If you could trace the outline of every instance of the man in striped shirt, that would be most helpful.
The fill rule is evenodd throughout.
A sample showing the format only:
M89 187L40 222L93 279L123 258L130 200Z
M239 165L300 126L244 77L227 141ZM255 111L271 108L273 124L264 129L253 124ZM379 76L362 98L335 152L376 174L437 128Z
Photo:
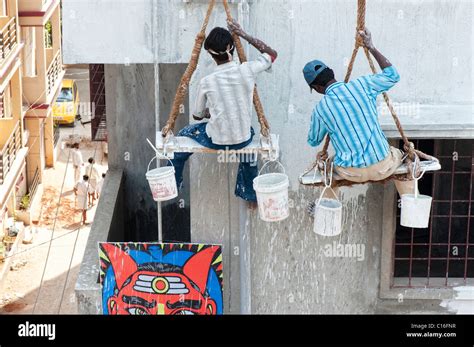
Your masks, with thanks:
M251 36L243 30L235 20L227 22L229 30L217 27L210 32L204 43L204 48L211 56L216 64L213 72L203 78L199 83L196 98L196 106L192 117L197 121L205 120L205 122L189 125L182 129L177 135L191 138L203 146L217 150L232 151L242 149L250 144L255 134L251 124L253 94L257 77L261 72L270 71L273 63L277 57L277 52L260 40ZM235 190L235 195L248 202L250 207L255 207L256 199L256 193L253 187L253 180L258 174L256 155L240 155ZM256 59L240 64L233 59L235 45L231 32L244 39L257 49L260 53ZM193 153L176 153L173 162L178 187L182 185L184 164Z
M376 100L378 95L390 89L399 81L400 77L397 71L387 59L373 45L370 32L366 29L359 32L366 46L374 57L383 71L378 74L363 76L347 83L335 81L334 72L322 62L317 60L308 63L303 70L304 76L311 89L315 90L324 96L313 110L308 138L308 143L314 147L318 146L328 133L336 152L334 159L335 170L344 179L355 182L380 181L392 175L402 162L403 153L399 149L389 146L388 141L381 128L378 119ZM395 184L400 195L414 192L414 181L401 181L395 180Z

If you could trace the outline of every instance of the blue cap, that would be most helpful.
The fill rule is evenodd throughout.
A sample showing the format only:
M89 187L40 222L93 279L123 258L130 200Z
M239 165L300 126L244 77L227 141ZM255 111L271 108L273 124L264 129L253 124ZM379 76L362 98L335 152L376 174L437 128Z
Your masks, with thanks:
M304 77L309 86L317 77L327 66L321 61L317 60L314 60L306 64L303 70ZM317 69L316 68L317 66L321 66Z

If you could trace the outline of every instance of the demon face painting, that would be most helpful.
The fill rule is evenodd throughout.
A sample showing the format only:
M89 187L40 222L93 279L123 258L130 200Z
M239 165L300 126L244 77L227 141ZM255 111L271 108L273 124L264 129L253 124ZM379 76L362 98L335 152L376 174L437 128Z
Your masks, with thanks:
M130 243L99 243L99 253L101 264L102 301L104 314L135 315L209 315L222 314L222 263L221 246L196 244Z

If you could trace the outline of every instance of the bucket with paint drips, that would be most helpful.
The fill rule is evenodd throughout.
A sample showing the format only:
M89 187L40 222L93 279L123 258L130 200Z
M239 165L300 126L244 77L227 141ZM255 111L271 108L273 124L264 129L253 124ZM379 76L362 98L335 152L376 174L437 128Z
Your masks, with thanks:
M171 166L158 167L155 169L150 170L150 166L155 159L158 161L160 158L158 151L156 151L156 156L151 159L148 165L146 175L154 200L158 202L167 201L173 199L178 196L178 192L176 180L175 175L175 169L172 163L168 158L164 157L162 158L168 160L171 164ZM156 150L156 149L147 138L148 143Z
M316 234L324 236L336 236L340 234L342 230L342 203L338 200L337 195L332 188L333 166L333 162L331 162L330 173L327 172L327 163L325 160L324 165L324 180L325 186L315 206L314 221L313 230ZM324 194L329 188L336 199L324 198ZM317 171L315 167L315 176Z
M262 167L257 177L253 181L253 186L256 192L258 205L259 215L262 220L266 222L275 222L285 220L289 215L288 193L289 183L289 179L282 164L278 161L275 162L282 168L283 173L269 173L261 175L263 169L272 161L267 161Z
M432 201L432 197L427 195L419 194L418 189L418 182L423 176L426 170L423 170L419 177L416 177L416 168L419 163L419 159L416 155L413 166L412 176L415 182L414 194L403 194L401 197L401 207L400 224L405 227L416 228L428 228L430 214Z

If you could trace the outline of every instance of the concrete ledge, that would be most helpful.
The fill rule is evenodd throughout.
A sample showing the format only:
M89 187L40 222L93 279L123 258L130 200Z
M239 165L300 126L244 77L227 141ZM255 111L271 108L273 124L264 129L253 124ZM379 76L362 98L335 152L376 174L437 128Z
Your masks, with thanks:
M417 138L470 139L474 139L474 104L458 105L407 105L405 110L403 103L398 106L395 102L395 106L399 118L406 134L410 138ZM380 123L385 133L388 138L401 138L391 115L382 107L379 107L380 117ZM401 109L398 112L397 108Z
M110 169L107 173L102 192L87 243L85 252L76 284L75 289L78 306L78 312L81 314L101 314L102 310L101 305L101 294L99 281L99 268L98 243L107 241L110 239L109 235L120 233L120 227L123 229L122 211L120 210L122 195L123 173L121 170L114 170Z

